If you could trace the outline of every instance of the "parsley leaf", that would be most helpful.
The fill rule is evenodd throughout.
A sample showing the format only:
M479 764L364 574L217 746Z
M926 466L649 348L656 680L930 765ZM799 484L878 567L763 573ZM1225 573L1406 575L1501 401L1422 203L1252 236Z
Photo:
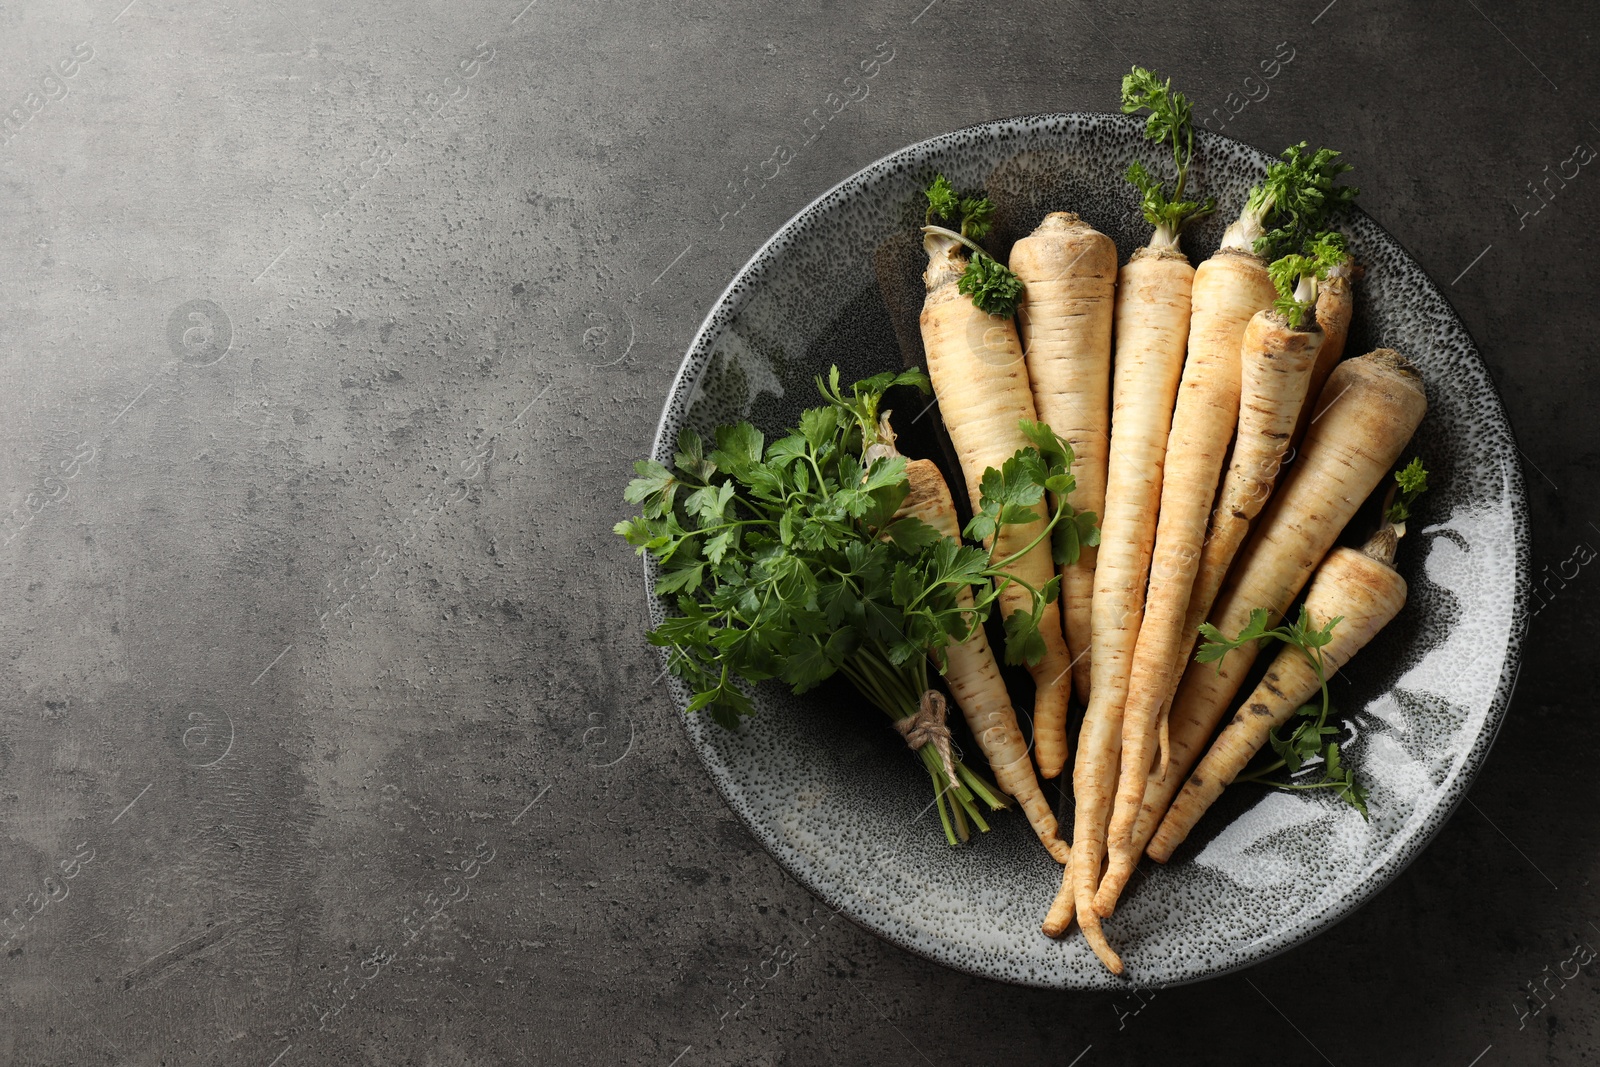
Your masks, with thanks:
M1145 129L1146 139L1159 145L1171 145L1174 187L1171 195L1167 195L1165 180L1154 177L1140 161L1132 163L1124 177L1140 191L1142 215L1157 231L1152 243L1175 244L1183 226L1214 211L1216 200L1188 201L1183 199L1193 155L1192 104L1184 94L1171 90L1171 78L1164 81L1147 69L1136 66L1122 79L1121 108L1124 114L1150 113Z
M975 306L986 313L1006 318L1012 318L1023 293L1023 283L1010 269L985 253L977 252L971 256L957 286L960 293L971 297Z
M1318 290L1317 282L1326 277L1329 271L1347 257L1345 239L1339 232L1324 232L1309 240L1301 252L1286 255L1271 263L1268 268L1269 276L1278 294L1273 308L1286 319L1291 328L1298 330L1304 328L1316 305Z
M959 207L961 219L961 232L974 240L979 240L986 236L992 227L993 205L986 197L966 197L961 199Z
M1385 517L1387 522L1396 524L1404 522L1410 517L1411 507L1419 496L1428 489L1427 479L1428 473L1422 465L1421 457L1414 457L1409 464L1394 474L1396 484L1397 496L1386 510Z
M959 197L947 179L938 173L925 191L928 207L925 216L925 224L931 224L938 219L958 219L961 213Z
M1270 261L1304 247L1313 235L1326 228L1326 223L1353 203L1358 191L1354 187L1334 185L1338 177L1354 168L1340 161L1341 153L1324 147L1308 154L1306 141L1286 148L1279 159L1270 164L1265 180L1253 189L1241 217L1250 216L1258 230L1268 222L1276 224L1254 239L1253 248L1256 254Z
M1338 615L1318 627L1308 611L1303 605L1296 621L1269 628L1269 613L1263 609L1253 609L1246 626L1231 640L1210 622L1199 626L1204 640L1195 658L1201 663L1219 662L1230 652L1253 641L1276 640L1299 649L1311 664L1320 683L1320 702L1299 707L1291 719L1269 734L1268 742L1277 760L1270 765L1236 778L1235 782L1256 781L1284 790L1331 789L1336 797L1356 808L1366 820L1368 793L1358 780L1353 767L1345 762L1337 739L1341 729L1327 723L1332 710L1322 649L1331 641L1334 630L1344 619ZM1321 777L1315 781L1286 783L1267 780L1265 776L1281 768L1296 776L1318 760L1323 764Z

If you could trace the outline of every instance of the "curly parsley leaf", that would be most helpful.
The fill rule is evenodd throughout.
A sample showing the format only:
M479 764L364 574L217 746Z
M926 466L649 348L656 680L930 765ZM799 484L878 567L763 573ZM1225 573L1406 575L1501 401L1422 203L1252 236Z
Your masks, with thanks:
M1422 464L1420 457L1414 457L1407 466L1394 473L1397 492L1396 497L1385 513L1386 522L1399 523L1406 521L1410 516L1412 506L1416 500L1428 487L1427 481L1428 473Z
M1301 248L1333 218L1354 202L1358 189L1334 184L1340 175L1354 168L1340 160L1341 153L1324 147L1308 153L1306 141L1286 148L1278 160L1269 165L1266 179L1252 190L1244 210L1262 226L1273 224L1254 240L1253 251L1270 261Z
M1155 177L1139 162L1132 163L1124 177L1140 191L1142 214L1165 243L1175 243L1178 234L1185 225L1214 211L1215 200L1189 201L1183 199L1193 155L1192 105L1184 93L1172 91L1170 78L1164 81L1147 69L1136 66L1122 79L1121 108L1124 114L1150 113L1145 128L1146 139L1159 145L1170 145L1174 173L1172 194L1166 192L1166 180Z
M994 205L987 197L966 197L961 199L959 207L961 219L961 233L974 240L981 240L991 230Z
M942 174L937 174L924 192L928 205L925 215L925 224L931 224L940 219L959 219L961 212L961 199L949 182Z
M1319 233L1307 242L1302 251L1280 257L1269 265L1268 272L1278 296L1274 303L1274 310L1281 314L1293 329L1303 329L1312 321L1318 293L1317 283L1347 256L1344 235L1334 231Z
M1004 318L1012 318L1023 293L1023 283L1010 269L985 253L975 252L969 259L966 267L958 282L958 291L971 297L975 306L986 313Z

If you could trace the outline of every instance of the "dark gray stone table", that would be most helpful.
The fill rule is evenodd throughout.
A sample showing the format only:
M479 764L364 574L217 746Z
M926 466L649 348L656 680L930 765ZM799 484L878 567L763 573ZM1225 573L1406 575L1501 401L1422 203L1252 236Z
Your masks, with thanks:
M0 7L0 177L5 219L0 248L0 915L0 1062L22 1064L935 1064L1579 1064L1595 1056L1599 965L1566 964L1579 940L1600 945L1592 637L1600 572L1581 563L1600 542L1592 285L1600 178L1574 146L1598 145L1593 15L1478 0L1102 5L968 2L579 4L570 0L366 3L37 0ZM1225 132L1270 149L1301 138L1343 147L1358 165L1364 203L1438 279L1480 343L1524 448L1542 600L1510 718L1470 799L1426 853L1363 911L1302 949L1245 973L1139 1000L1014 989L946 971L821 914L725 809L690 751L645 642L641 573L611 533L629 460L644 453L680 353L733 270L798 207L865 163L912 140L985 119L1033 111L1110 109L1120 73L1136 60L1174 75ZM884 41L894 54L869 89L762 188L743 180L762 166ZM778 947L796 960L735 1018L722 995ZM1263 99L1243 81L1285 46L1294 54Z

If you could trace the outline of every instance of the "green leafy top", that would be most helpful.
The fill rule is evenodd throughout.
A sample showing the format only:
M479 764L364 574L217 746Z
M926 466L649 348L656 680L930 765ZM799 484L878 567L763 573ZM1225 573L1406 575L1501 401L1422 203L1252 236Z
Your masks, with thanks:
M925 218L924 232L941 234L966 246L971 252L967 265L958 282L958 291L971 297L975 306L986 313L1008 318L1013 316L1023 292L1023 283L1009 268L988 254L977 242L992 229L993 203L984 197L961 197L942 174L937 174L924 194L928 202ZM951 229L940 222L955 222L957 229Z
M1122 81L1121 108L1126 115L1148 110L1149 116L1145 130L1146 139L1159 144L1170 144L1175 178L1173 193L1168 197L1164 180L1152 176L1142 163L1135 161L1126 171L1126 179L1140 191L1142 216L1156 229L1151 244L1174 245L1183 226L1213 211L1216 204L1212 197L1200 202L1183 200L1193 153L1192 104L1183 93L1172 91L1170 78L1164 81L1147 69L1135 65Z
M1291 327L1298 330L1304 328L1315 307L1318 291L1318 281L1327 276L1328 272L1346 257L1346 243L1343 234L1331 231L1318 234L1307 242L1301 252L1285 255L1268 266L1269 276L1278 294L1273 309L1285 317Z
M931 392L931 382L926 374L919 368L896 372L886 372L855 382L850 388L850 395L846 396L842 389L839 369L835 366L830 368L826 381L819 376L815 382L820 395L841 415L850 417L861 434L864 442L869 445L876 439L879 431L879 408L884 395L889 389L900 386L914 387L924 394Z
M1250 192L1244 211L1224 236L1223 247L1245 248L1270 261L1304 246L1337 213L1353 202L1359 190L1349 186L1335 186L1336 179L1353 167L1338 160L1341 153L1324 147L1308 154L1306 141L1286 148L1279 160L1269 164L1266 178Z
M1269 629L1269 613L1264 609L1255 609L1239 635L1230 639L1211 623L1200 624L1200 633L1204 640L1195 657L1201 663L1218 662L1233 650L1255 641L1277 640L1299 649L1313 666L1320 684L1321 703L1304 705L1296 711L1294 729L1286 736L1280 736L1282 726L1268 738L1278 760L1248 775L1239 776L1235 781L1258 781L1284 767L1294 776L1320 758L1324 768L1320 780L1296 783L1268 782L1276 788L1290 790L1333 789L1336 796L1368 818L1368 790L1358 781L1353 768L1344 762L1337 737L1340 729L1327 723L1331 705L1322 650L1332 639L1334 629L1344 618L1338 615L1318 628L1303 605L1297 619Z
M778 678L802 693L838 671L883 710L898 718L915 710L926 685L929 656L942 666L946 641L964 639L987 617L1003 587L1014 582L1030 591L1033 609L1016 611L1006 621L1008 662L1036 661L1045 651L1038 627L1045 607L1058 596L1058 577L1037 589L1003 571L1047 536L1060 564L1076 557L1079 545L1098 543L1092 516L1079 516L1064 502L1071 485L1071 448L1044 425L1024 423L1030 444L984 477L982 498L967 535L981 537L1009 524L1048 520L1031 544L1001 560L988 548L948 538L915 517L895 517L908 492L905 458L898 455L862 460L884 391L896 385L927 386L920 370L874 377L843 391L836 368L819 387L827 404L803 412L797 428L770 442L749 422L718 427L711 452L693 431L682 432L672 466L641 460L624 496L641 514L616 524L616 532L659 562L658 595L673 599L678 611L649 634L651 643L673 649L667 666L695 691L688 710L708 708L719 723L730 726L753 709L740 684ZM1055 508L1044 507L1047 492L1055 495Z
M1410 509L1418 497L1428 489L1427 480L1428 472L1424 469L1420 457L1414 457L1409 464L1394 474L1397 493L1385 511L1385 520L1392 524L1402 523L1410 517Z
M985 197L960 197L943 174L937 174L925 194L928 201L928 208L925 214L925 225L933 225L942 220L957 222L962 235L973 240L984 238L992 227L993 204Z

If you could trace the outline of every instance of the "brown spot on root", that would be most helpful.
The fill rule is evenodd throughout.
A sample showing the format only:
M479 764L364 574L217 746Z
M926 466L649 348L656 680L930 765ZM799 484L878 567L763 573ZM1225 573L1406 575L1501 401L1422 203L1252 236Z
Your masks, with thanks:
M1247 710L1253 715L1260 717L1266 717L1271 715L1271 709L1266 705L1259 702L1250 704Z

